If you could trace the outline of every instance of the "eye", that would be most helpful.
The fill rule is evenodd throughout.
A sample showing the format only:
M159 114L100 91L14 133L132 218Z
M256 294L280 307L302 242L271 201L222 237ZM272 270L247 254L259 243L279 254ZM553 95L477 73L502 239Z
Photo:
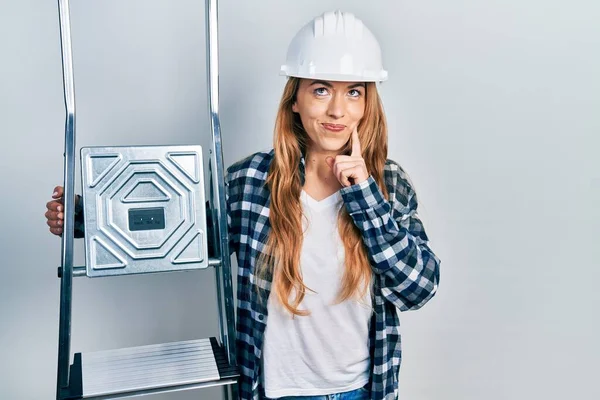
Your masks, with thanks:
M352 97L359 97L363 94L357 89L352 89L349 91L349 95Z
M315 89L314 89L313 93L318 96L326 96L328 93L328 91L326 87L319 87Z

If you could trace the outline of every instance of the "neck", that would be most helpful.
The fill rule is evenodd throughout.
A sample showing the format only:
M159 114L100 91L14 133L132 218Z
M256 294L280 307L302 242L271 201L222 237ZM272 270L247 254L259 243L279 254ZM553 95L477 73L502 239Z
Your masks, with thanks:
M338 182L331 168L327 165L326 160L327 157L335 158L337 154L336 152L325 151L307 150L305 159L306 167L305 169L307 178L315 178L323 182Z

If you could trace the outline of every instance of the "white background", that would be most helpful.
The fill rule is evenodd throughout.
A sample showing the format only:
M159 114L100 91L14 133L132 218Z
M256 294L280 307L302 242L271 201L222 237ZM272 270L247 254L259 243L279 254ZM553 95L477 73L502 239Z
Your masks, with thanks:
M221 117L226 165L271 145L274 116L285 79L277 75L290 39L305 22L326 10L341 8L359 15L380 40L390 78L381 88L390 130L390 157L403 165L414 182L421 201L421 211L432 246L442 260L440 291L422 311L401 314L404 355L400 376L401 400L599 399L597 376L600 347L598 340L600 201L599 118L600 100L600 5L597 1L515 0L246 1L220 0ZM2 189L0 308L0 399L54 399L57 354L60 240L48 233L43 214L54 185L62 184L64 115L57 1L40 0L3 1L0 13L0 129L4 144L0 165ZM73 44L76 87L78 147L94 145L209 143L205 58L204 1L185 0L72 1ZM94 280L83 278L74 279L72 349L78 352L206 337L217 333L213 271ZM154 396L158 399L219 399L219 389ZM76 261L83 263L83 246L78 240Z

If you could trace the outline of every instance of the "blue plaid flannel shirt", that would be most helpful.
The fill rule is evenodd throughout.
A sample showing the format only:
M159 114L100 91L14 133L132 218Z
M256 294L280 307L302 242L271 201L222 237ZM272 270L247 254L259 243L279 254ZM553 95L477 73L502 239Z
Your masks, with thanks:
M372 176L363 183L340 189L346 207L361 232L369 254L375 278L373 306L374 312L371 321L369 344L371 359L369 388L371 400L390 400L398 397L398 376L401 359L401 340L397 310L404 311L418 309L434 296L438 286L440 261L428 246L428 239L417 213L417 199L407 175L397 163L387 160L384 175L390 201L386 201ZM264 290L263 295L269 296L271 285L270 276L260 280L255 274L256 261L264 247L269 233L269 210L270 194L264 183L274 154L272 150L254 154L232 165L227 171L226 179L228 218L231 251L236 253L238 264L237 297L237 360L240 371L239 394L241 400L258 400L263 392L260 382L260 368L264 334L268 316L265 298L259 299L256 286ZM76 207L75 237L83 237L82 201ZM305 166L303 158L299 170L303 180Z
M340 189L346 207L361 232L371 261L375 279L373 306L374 310L371 322L369 342L371 360L369 388L371 400L389 400L398 398L398 376L401 359L401 345L400 324L397 311L417 310L435 295L438 286L440 261L429 247L426 233L417 213L417 199L407 175L397 163L388 159L385 166L384 175L389 197L387 202L372 176L365 182ZM238 265L237 298L237 359L241 374L239 388L240 400L258 400L263 392L260 382L260 370L264 333L268 318L265 298L260 299L256 286L260 287L268 298L271 287L271 276L261 279L255 275L256 262L266 243L270 228L269 221L270 195L265 183L270 164L275 155L271 152L258 152L228 167L226 178L228 217L231 250L236 253ZM299 170L303 182L305 166L303 157Z

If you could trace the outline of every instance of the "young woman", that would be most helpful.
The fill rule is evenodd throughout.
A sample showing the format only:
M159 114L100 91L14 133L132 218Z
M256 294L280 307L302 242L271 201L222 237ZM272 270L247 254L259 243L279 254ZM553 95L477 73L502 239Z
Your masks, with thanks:
M387 72L382 69L379 45L369 30L350 13L324 13L301 29L290 44L287 61L282 70L288 77L276 118L273 150L253 154L228 168L226 179L230 242L238 260L237 351L240 374L240 398L245 400L261 398L319 400L396 399L398 394L398 375L401 357L398 311L415 310L424 305L436 292L439 280L439 260L428 246L428 239L417 213L417 198L407 175L397 163L387 159L387 125L376 82L387 79ZM62 235L62 187L57 187L46 213L51 233Z

